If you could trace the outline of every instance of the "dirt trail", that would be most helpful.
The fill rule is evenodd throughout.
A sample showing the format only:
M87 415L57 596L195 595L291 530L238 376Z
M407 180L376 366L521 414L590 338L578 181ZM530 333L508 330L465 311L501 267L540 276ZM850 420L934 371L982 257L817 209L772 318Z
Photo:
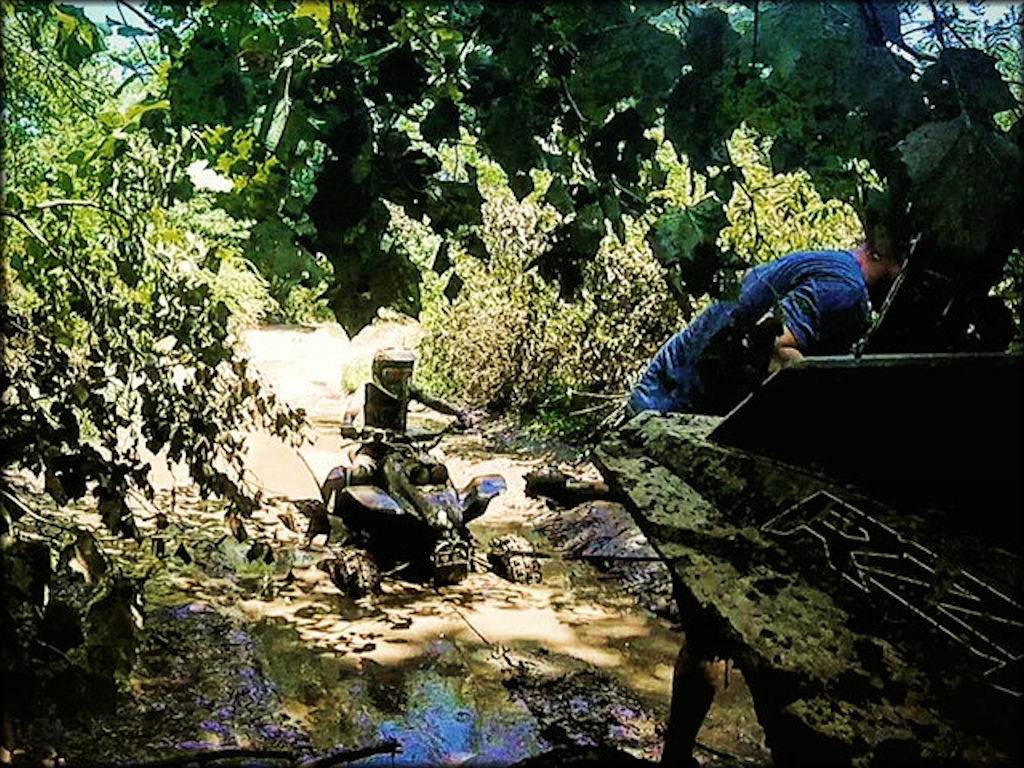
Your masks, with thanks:
M458 699L475 720L508 723L502 730L518 734L511 745L460 710L448 713L465 733L449 744L420 748L419 760L513 762L575 737L556 721L568 718L570 705L539 722L525 702L530 695L513 696L505 683L515 680L525 692L534 681L586 673L597 674L587 687L608 701L603 739L640 757L658 758L679 635L666 622L644 611L616 585L599 582L596 571L585 565L546 561L541 585L513 585L490 573L474 573L462 583L442 589L387 579L384 596L365 606L348 605L322 572L311 566L291 569L298 581L274 600L250 598L236 604L247 617L275 633L276 653L288 653L291 645L330 652L341 676L351 681L386 670L401 698L438 688ZM347 404L340 394L342 370L372 356L376 348L412 343L416 327L389 323L347 342L341 334L322 328L312 333L288 329L265 329L248 334L253 363L280 396L307 410L316 432L315 442L300 449L307 463L320 478L338 461L340 417ZM525 496L525 473L574 454L562 445L530 443L513 431L493 425L476 433L448 435L440 445L455 486L462 487L475 475L495 473L505 477L508 488L471 527L482 545L501 533L518 532L533 540L538 549L551 550L549 542L534 531L536 520L548 513L545 504ZM263 485L292 498L308 498L313 487L307 470L286 447L268 438L254 441L250 466ZM429 428L447 419L415 407L410 414L410 426ZM416 742L417 706L402 711L405 741ZM320 723L311 730L322 735L324 723L315 706L295 706L295 712ZM431 727L452 727L438 711ZM615 714L610 708L615 702L629 702ZM415 762L417 754L405 747L405 758ZM504 743L499 750L488 739Z
M307 502L317 496L316 483L339 459L344 369L366 369L375 348L414 343L417 326L386 322L349 341L338 328L267 328L250 331L244 338L253 363L280 398L307 411L315 433L300 453L265 434L251 436L248 468L272 503L245 522L247 537L243 542L227 534L220 504L200 501L183 482L185 474L162 465L154 469L158 505L171 524L157 534L154 508L140 510L141 528L168 543L163 558L130 542L107 542L156 570L146 583L146 631L126 697L115 716L99 716L47 737L67 755L103 761L223 747L291 748L307 754L365 747L396 739L402 746L401 755L378 755L359 764L510 764L564 745L612 747L647 761L660 758L673 666L683 635L667 621L644 609L622 582L581 562L544 559L542 584L512 584L491 573L473 573L460 584L443 588L386 578L383 596L356 601L343 597L316 563L331 556L331 544L304 543ZM476 432L446 436L440 445L455 485L461 488L473 475L499 473L509 486L470 527L481 544L507 531L524 534L539 550L554 551L554 544L539 530L561 531L560 544L586 546L590 511L577 511L573 531L564 528L562 514L525 495L525 473L556 462L568 468L577 457L565 446L529 440L514 430L493 424ZM723 691L700 738L705 745L747 758L764 759L763 736L753 717L745 687L733 684ZM445 418L423 410L410 413L411 425L428 426ZM625 531L620 510L615 534L602 538L605 544ZM707 751L700 762L727 765ZM584 463L573 471L594 471Z

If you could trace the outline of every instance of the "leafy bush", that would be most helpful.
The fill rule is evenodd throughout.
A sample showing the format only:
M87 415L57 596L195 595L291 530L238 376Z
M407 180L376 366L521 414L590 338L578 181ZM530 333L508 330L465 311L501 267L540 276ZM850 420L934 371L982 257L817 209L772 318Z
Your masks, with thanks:
M103 73L56 56L33 56L33 50L58 37L59 17L47 6L27 6L4 21L6 95L24 108L3 126L4 201L0 212L5 262L0 281L0 321L6 373L0 439L3 444L2 469L25 470L43 476L48 493L59 505L91 495L108 529L121 534L137 535L129 494L153 495L146 452L184 461L203 494L224 497L231 515L247 514L259 503L258 490L245 483L243 430L257 426L297 440L304 415L281 406L272 394L265 394L234 346L238 327L259 317L270 301L265 284L240 255L252 222L236 220L213 207L211 196L170 177L181 156L176 147L156 141L147 129L141 102L124 109ZM192 133L181 131L179 142L194 141Z
M827 248L854 248L864 239L863 228L857 214L851 206L836 199L823 200L807 171L799 170L774 174L770 157L773 141L744 126L735 131L729 145L730 157L741 173L742 181L737 184L725 210L730 225L721 231L719 241L723 248L737 252L745 262L753 264L762 263L794 251Z
M681 321L680 309L669 297L661 268L642 240L645 224L628 219L626 244L607 234L594 260L582 268L583 284L575 297L560 297L558 285L542 277L536 263L560 217L552 207L537 202L537 191L518 203L505 185L485 190L483 239L490 259L484 260L455 248L453 269L464 283L459 296L450 304L437 294L436 286L451 277L447 272L424 291L427 300L422 318L426 335L421 346L420 374L428 387L477 407L537 414L543 411L569 412L580 406L573 393L622 393L629 379Z
M420 374L428 387L477 407L524 412L537 417L539 428L568 436L581 436L612 411L661 344L711 301L709 296L669 290L673 272L654 256L646 240L659 209L692 211L711 195L708 177L695 173L657 131L649 134L660 143L655 157L664 178L663 187L652 196L650 213L642 218L622 217L624 240L606 232L594 258L581 266L582 285L574 295L560 295L558 283L544 278L537 265L563 217L541 200L547 187L535 176L535 190L519 203L501 176L481 175L481 191L485 198L483 238L489 259L481 259L454 247L453 268L425 280ZM729 147L742 179L725 208L728 221L715 247L720 252L732 252L739 267L760 263L795 250L819 247L853 247L864 235L853 209L835 200L822 200L806 173L773 174L768 154L771 145L749 129L737 130ZM422 238L426 228L400 216L401 237L413 243ZM450 304L441 293L454 272L463 283L459 295Z

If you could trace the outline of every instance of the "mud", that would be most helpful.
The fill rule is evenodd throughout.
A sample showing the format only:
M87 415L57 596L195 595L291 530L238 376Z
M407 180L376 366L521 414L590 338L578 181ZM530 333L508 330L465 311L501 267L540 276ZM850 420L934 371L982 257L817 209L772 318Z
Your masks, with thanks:
M246 539L240 542L225 528L222 504L198 499L180 469L156 461L157 499L135 504L144 545L105 536L95 513L46 511L51 520L95 530L107 553L137 574L150 573L145 588L145 621L135 669L121 681L116 712L51 723L21 734L44 752L79 761L137 760L226 747L291 750L305 757L399 741L402 752L369 757L359 764L512 764L561 749L597 749L650 762L660 756L675 658L683 638L677 626L640 605L643 588L627 589L628 576L556 556L562 550L602 551L610 542L584 510L565 516L524 495L526 472L555 462L576 473L583 458L569 447L520 433L512 423L493 422L478 431L447 436L440 444L453 480L459 488L477 474L502 473L509 487L471 527L483 550L491 539L508 532L523 535L538 549L556 555L543 561L541 584L512 584L489 572L475 572L459 584L440 589L390 576L380 597L355 601L341 595L316 563L332 555L332 543L306 543L304 535L316 483L337 461L342 442L337 433L346 401L339 393L339 365L377 345L402 343L409 327L376 329L365 346L331 331L269 329L248 335L256 366L275 389L309 411L314 431L300 454L263 434L252 436L248 478L263 489L268 505L245 521ZM744 752L751 738L724 727L701 738L725 751ZM447 423L436 414L416 409L409 418L416 429ZM737 708L721 710L722 722L737 723L750 705L740 697ZM633 531L624 538L642 548ZM157 530L158 512L168 524Z
M643 560L655 557L656 553L623 506L617 503L601 501L581 505L570 509L555 507L537 520L536 529L545 535L554 547L569 557L581 557L601 574L601 578L617 583L643 607L675 625L679 624L679 610L672 596L671 574L664 562Z

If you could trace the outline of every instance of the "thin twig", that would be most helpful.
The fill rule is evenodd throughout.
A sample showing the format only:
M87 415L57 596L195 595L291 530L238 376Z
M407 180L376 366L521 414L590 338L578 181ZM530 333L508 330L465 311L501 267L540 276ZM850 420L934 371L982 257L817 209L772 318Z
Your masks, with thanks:
M309 473L313 480L314 485L319 492L321 485L320 481L312 467L301 452L296 447L295 451Z
M328 768L335 765L354 761L380 754L399 754L402 750L401 745L396 739L390 739L377 745L351 750L346 750L317 758L300 764L299 768Z
M632 198L633 200L642 205L646 205L647 201L635 192L622 185L617 179L611 178L612 185L621 192Z
M199 765L224 760L247 758L258 758L268 760L285 760L294 765L297 755L294 751L233 748L228 749L211 749L198 752L192 752L162 759L145 762L126 761L117 764L118 768L177 768L181 766ZM92 768L101 764L79 763L69 763L65 768Z
M432 45L422 36L419 30L410 25L409 29L416 40L420 42L428 54L430 54L436 61L440 63L443 71L445 63L444 57L436 51Z
M746 195L750 202L751 210L750 210L753 223L755 239L755 247L763 244L765 240L760 230L756 208L756 203L752 193L747 187L743 180L738 178L734 181L741 190ZM761 191L760 189L755 191Z
M134 13L145 22L150 29L158 33L162 31L162 27L158 25L150 18L137 9L125 0L116 0L116 4L119 6L123 5Z
M564 92L568 100L571 107L582 124L590 124L591 120L583 115L576 103L569 89L566 79L563 76L560 80L562 84Z
M48 651L56 654L69 664L74 664L70 658L65 652L50 644L41 640L37 637L34 642L38 646Z
M611 393L612 394L602 393L594 393L577 390L570 387L567 391L567 398L577 395L593 399L618 400L625 396L625 392Z
M94 201L77 199L56 199L42 202L31 207L40 210L58 207L87 207L96 209L120 217L126 224L129 231L131 231L133 222L127 215L120 211L103 205Z
M617 403L607 402L603 402L592 406L576 410L570 412L570 415L577 416L596 412L610 407L613 409L617 407Z
M133 35L132 40L147 66L148 66L152 73L156 74L157 70L150 61L143 48L137 36ZM117 6L123 25L128 26L128 24L122 7L122 3L118 2Z

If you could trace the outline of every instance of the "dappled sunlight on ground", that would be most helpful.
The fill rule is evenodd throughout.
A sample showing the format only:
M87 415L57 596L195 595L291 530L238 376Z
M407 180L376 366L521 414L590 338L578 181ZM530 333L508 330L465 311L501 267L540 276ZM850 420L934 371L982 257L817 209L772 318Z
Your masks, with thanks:
M307 754L339 746L358 748L397 738L404 748L394 764L508 764L563 744L607 744L651 760L660 756L674 661L683 637L667 621L642 608L622 584L583 562L569 562L540 529L539 522L558 514L524 493L527 472L567 460L565 450L530 439L525 449L507 423L443 437L438 446L457 489L479 475L502 474L508 487L470 527L480 556L493 538L510 532L524 536L541 553L542 583L514 585L488 570L473 572L460 583L439 588L386 575L381 595L356 601L343 595L318 564L337 556L338 533L306 539L310 515L319 501L319 481L342 460L340 370L354 350L338 328L283 328L252 331L245 337L256 367L279 395L311 412L310 440L297 450L265 434L250 434L246 480L263 494L264 506L232 528L222 501L200 499L182 471L155 460L156 497L130 499L144 537L141 544L108 536L95 512L74 508L74 525L90 528L108 552L129 555L138 574L148 573L145 589L147 627L138 667L128 684L134 699L113 720L99 718L78 734L80 752L103 734L117 734L117 755L137 756L151 750L246 745L294 749ZM375 348L403 343L410 328L396 324L368 332L357 351L367 364ZM409 417L418 424L448 422L419 410ZM391 765L392 755L379 755L360 764ZM715 729L729 741L735 717Z

